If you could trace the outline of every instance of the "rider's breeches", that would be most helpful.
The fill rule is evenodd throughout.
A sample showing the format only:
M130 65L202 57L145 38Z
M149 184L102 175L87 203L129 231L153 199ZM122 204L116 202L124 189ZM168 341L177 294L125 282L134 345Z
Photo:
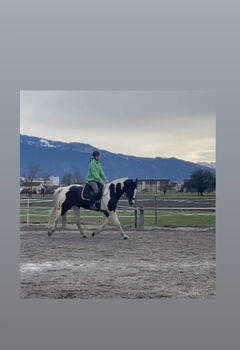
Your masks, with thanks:
M98 194L99 189L98 188L97 182L92 182L94 181L90 182L89 183L89 184L92 188L95 194Z
M99 190L98 187L97 183L95 182L89 182L89 185L92 187L93 191L91 195L90 205L93 205L95 202L98 195Z

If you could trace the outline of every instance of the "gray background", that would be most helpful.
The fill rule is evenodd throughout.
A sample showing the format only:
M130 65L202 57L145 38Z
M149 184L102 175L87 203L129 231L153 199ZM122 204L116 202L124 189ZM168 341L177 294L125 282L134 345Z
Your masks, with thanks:
M240 302L239 253L240 234L238 225L240 185L239 166L239 109L240 105L239 90L239 56L240 50L239 29L240 1L123 1L34 1L11 1L1 2L0 27L1 70L0 74L1 94L0 108L1 124L0 150L1 154L0 269L0 345L1 349L99 349L238 349L239 343ZM19 182L19 93L22 89L216 89L217 122L217 300L135 300L19 300Z

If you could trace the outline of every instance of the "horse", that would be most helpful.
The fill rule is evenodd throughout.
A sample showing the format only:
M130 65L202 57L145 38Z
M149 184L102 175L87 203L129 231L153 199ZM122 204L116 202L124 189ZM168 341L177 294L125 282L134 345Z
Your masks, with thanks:
M87 183L85 186L78 184L74 184L69 186L63 187L56 189L53 198L53 202L54 204L50 216L48 226L48 235L51 236L56 228L61 216L63 220L63 228L66 224L66 214L68 210L73 209L74 213L75 222L83 238L87 238L80 223L80 208L89 209L90 207L90 187ZM137 191L137 179L135 180L127 178L121 178L104 185L102 189L102 193L99 195L100 203L99 211L104 212L104 220L101 226L92 233L92 237L102 232L105 227L108 223L110 218L112 218L113 222L118 228L123 239L129 239L128 235L123 231L116 211L118 202L122 195L126 196L130 205L134 205Z

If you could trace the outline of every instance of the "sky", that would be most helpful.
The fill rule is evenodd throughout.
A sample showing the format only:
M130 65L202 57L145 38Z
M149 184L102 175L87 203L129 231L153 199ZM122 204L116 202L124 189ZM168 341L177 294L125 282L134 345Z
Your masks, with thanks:
M215 126L215 94L211 91L102 91L21 91L20 98L20 133L58 141L87 143L100 149L104 149L112 152L145 157L174 157L194 162L215 162L216 153Z

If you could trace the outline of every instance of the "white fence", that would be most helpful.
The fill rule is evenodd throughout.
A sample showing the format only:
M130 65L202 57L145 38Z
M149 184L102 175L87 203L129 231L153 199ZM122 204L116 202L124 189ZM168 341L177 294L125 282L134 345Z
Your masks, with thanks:
M37 199L27 198L25 199L20 199L20 204L25 204L25 206L21 205L21 209L25 211L26 212L22 213L20 211L20 218L24 217L25 219L26 217L26 223L28 226L31 222L31 217L34 216L41 217L45 217L47 223L50 213L51 209L51 205L47 206L33 206L36 208L40 211L43 210L48 212L43 214L39 213L35 214L37 213L31 213L31 204L44 203L52 203L52 200L42 199ZM94 212L94 215L82 215L81 213L81 218L94 219L99 218L103 218L103 214L100 212ZM121 212L132 211L133 208L127 206L123 206L118 208L118 211ZM125 218L133 218L133 215L120 215L120 217ZM92 211L82 208L81 207L81 212L91 212L92 214ZM70 212L67 216L73 217L73 214ZM121 200L122 202L126 202L128 200Z
M119 218L132 218L134 221L134 228L144 229L144 222L146 217L150 218L154 218L154 224L157 224L160 211L165 211L171 212L178 211L182 212L186 211L191 212L215 212L216 208L214 207L200 207L196 208L190 207L157 207L156 205L153 207L135 207L123 206L119 205L117 211L120 213ZM31 222L31 217L35 215L35 216L40 217L46 217L46 222L48 221L49 213L50 215L51 205L47 206L34 206L39 210L43 209L48 212L43 214L37 213L31 213L31 204L36 203L52 203L52 200L42 199L35 199L29 198L25 199L21 199L20 203L27 205L20 208L25 209L25 213L20 213L20 217L26 217L26 223L28 226ZM94 212L94 215L82 215L81 213L81 218L93 219L99 218L103 218L102 213ZM121 215L121 212L128 212L133 214L131 215ZM89 212L89 210L81 208L81 212ZM148 201L152 199L144 199L140 201ZM153 214L145 214L149 211L153 212ZM120 200L120 202L127 202L127 200Z

